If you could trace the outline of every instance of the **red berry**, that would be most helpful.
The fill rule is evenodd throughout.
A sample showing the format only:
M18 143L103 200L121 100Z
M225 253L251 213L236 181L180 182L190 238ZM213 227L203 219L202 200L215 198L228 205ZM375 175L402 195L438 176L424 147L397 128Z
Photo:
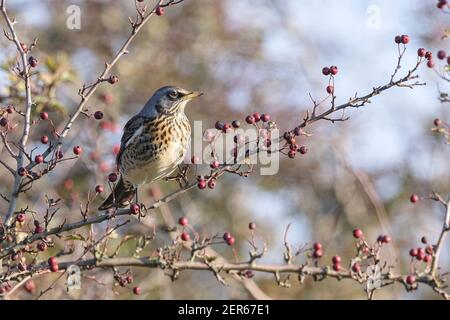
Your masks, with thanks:
M447 59L447 64L450 65L450 56L448 56Z
M57 154L57 158L59 159L63 158L64 154L65 153L61 150L59 150Z
M247 120L245 121L249 124L251 124L255 123L255 119L252 115L248 115L245 120Z
M333 264L333 270L337 272L341 270L341 266L338 262L338 264Z
M254 222L250 222L248 227L249 227L250 230L255 230L256 228L256 224Z
M108 180L113 183L116 181L117 181L118 176L117 175L116 173L110 173L108 176Z
M411 257L416 257L418 254L418 250L414 248L412 249L410 249L409 254Z
M326 88L327 93L332 94L334 91L334 87L332 85L328 85Z
M206 181L207 180L201 179L197 181L199 182L198 183L197 185L199 189L205 189L207 184Z
M182 226L186 226L188 223L188 219L185 217L180 217L178 221L178 223Z
M330 68L330 72L332 75L336 75L338 73L338 69L337 66L331 66Z
M213 169L217 169L220 165L220 163L216 160L214 160L210 165L211 168Z
M401 38L401 42L404 44L408 44L410 40L409 36L407 35L402 35Z
M362 238L363 237L363 233L361 229L354 229L353 232L353 236L358 239Z
M102 111L96 111L94 114L94 118L98 120L101 120L102 119L104 115Z
M32 68L33 66L33 68L37 66L38 64L38 63L37 59L32 56L30 56L28 60L29 63Z
M442 120L441 120L438 118L436 118L433 122L436 127L440 127L442 124Z
M14 109L15 108L11 105L8 105L6 109L7 113L9 113L9 114L13 113Z
M44 161L44 157L41 155L36 155L35 158L35 162L38 164L42 163Z
M317 242L313 244L313 247L315 251L323 249L322 248L322 244L318 242Z
M225 232L223 236L223 238L225 241L233 236L231 234L230 232Z
M241 125L240 121L236 120L235 119L232 123L233 128L237 128L236 129L240 127Z
M222 130L225 134L226 133L230 131L232 127L231 124L227 123L226 122L223 126Z
M134 281L132 280L134 280L132 275L128 275L126 278L127 283L130 284Z
M42 136L40 140L42 142L40 143L47 144L49 140L48 136L44 135L45 136Z
M5 127L8 123L8 119L3 117L3 118L0 119L0 126Z
M306 146L302 146L299 148L299 152L302 154L306 154L308 150Z
M439 50L437 54L438 59L442 60L446 58L446 52L443 50Z
M227 245L232 246L233 246L235 242L235 238L232 236L230 237L229 238L225 240L227 244Z
M434 250L433 251L433 247L430 245L428 246L427 246L425 250L427 254L432 255Z
M266 122L268 122L270 119L270 115L266 114L262 114L260 118L261 118L261 121Z
M415 203L419 201L419 196L415 194L412 194L410 198L410 201L413 203Z
M48 261L49 266L57 264L57 261L55 257L53 256L51 257L49 257L47 261Z
M323 67L322 72L323 75L328 76L330 73L330 68L326 67Z
M44 242L39 242L37 245L37 249L42 252L47 250L47 246L48 247L46 243Z
M112 75L108 78L108 82L111 84L114 84L118 82L119 80L119 79L116 75Z
M18 174L21 176L26 176L28 173L27 169L23 167L20 167L18 170Z
M425 58L428 60L432 59L432 52L428 51L425 53Z
M50 271L54 272L58 272L59 270L59 265L57 264L51 264L49 270L50 268Z
M336 255L332 257L332 260L333 264L340 264L341 262L341 257Z
M164 8L160 6L158 6L155 11L156 15L161 16L163 16L165 12Z
M424 57L426 53L426 50L423 48L419 48L417 51L418 56L420 57Z
M98 193L98 194L103 192L104 190L103 186L101 185L97 185L95 188L95 192Z
M436 65L435 64L433 60L431 59L427 61L427 67L432 68Z
M416 277L413 275L408 275L406 278L406 280L407 284L411 285L415 283L416 281Z
M216 185L216 180L214 179L212 179L208 181L208 184L207 184L210 189L214 189Z
M130 210L131 214L135 214L134 215L138 214L140 210L140 206L138 204L134 203L130 205Z
M141 293L141 288L137 286L138 287L134 287L133 289L133 293L136 295L140 295Z
M41 112L40 115L40 119L45 120L46 120L50 117L49 116L47 112Z
M44 227L39 225L37 226L35 226L35 228L34 232L37 234L44 232Z
M416 257L418 261L419 260L420 261L424 259L426 254L424 249L422 248L418 248L418 253Z
M36 288L35 282L32 280L28 280L24 285L24 289L29 293L31 294L35 292Z
M20 43L20 46L24 53L25 51L25 53L28 52L28 48L26 44L24 43Z
M181 239L184 241L189 241L190 239L190 235L186 232L182 232L181 235Z
M425 263L428 263L432 261L432 256L430 255L426 255L423 260L424 260Z
M323 252L322 249L317 249L319 250L315 250L313 253L313 257L317 259L317 258L321 258L323 256Z
M73 153L76 155L80 155L82 152L82 147L80 146L75 146L73 149Z
M215 128L218 130L222 130L224 125L221 121L217 121L215 124Z
M359 263L357 262L353 264L352 269L353 272L358 273L361 271L361 267Z
M255 122L259 122L261 119L261 117L259 113L255 113L254 112L253 117L255 121Z
M296 152L295 150L289 150L288 155L288 157L292 159L295 158Z
M381 239L381 242L387 244L391 242L392 240L392 238L391 237L387 235L383 235Z
M25 213L21 212L17 215L16 219L19 223L20 221L20 223L25 221L26 217Z
M199 157L195 155L194 154L191 158L191 163L194 164L198 164L200 161Z
M402 41L402 37L398 35L396 35L394 41L395 39L395 43L400 44Z

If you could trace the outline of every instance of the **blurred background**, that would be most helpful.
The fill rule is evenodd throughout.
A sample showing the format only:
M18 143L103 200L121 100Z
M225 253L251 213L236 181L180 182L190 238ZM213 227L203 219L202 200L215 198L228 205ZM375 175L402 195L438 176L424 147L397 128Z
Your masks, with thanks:
M114 170L114 160L123 125L138 111L156 89L168 84L205 91L206 95L190 104L186 112L191 120L202 120L204 128L213 127L216 121L242 120L251 112L269 113L281 129L291 129L300 122L305 111L312 107L309 93L317 100L325 98L328 79L321 74L322 67L336 65L340 69L335 81L336 102L343 103L356 93L364 94L388 82L397 62L398 52L393 36L407 33L411 38L399 75L403 74L416 63L418 47L425 47L435 53L438 49L450 50L448 40L440 39L448 25L448 16L436 8L436 1L361 1L263 0L251 1L229 0L186 0L182 4L167 8L165 17L153 17L129 47L130 52L112 70L120 79L118 85L103 84L88 104L89 112L102 111L105 116L101 121L81 116L66 142L66 151L79 144L86 150L78 161L66 161L22 198L20 205L27 204L40 215L45 211L44 194L65 200L60 219L79 220L79 207L97 184L105 184L108 173ZM255 222L258 241L266 240L269 250L262 263L283 263L283 235L288 224L292 223L288 236L289 241L296 246L321 241L325 248L324 264L329 264L333 254L340 254L346 267L355 251L351 230L358 227L374 242L379 234L390 234L394 240L382 255L397 272L408 273L410 248L419 246L422 235L435 242L441 229L444 212L436 203L424 200L414 205L409 202L410 194L428 195L432 189L447 197L450 193L450 147L431 131L435 117L449 121L449 106L438 102L438 88L446 90L446 84L430 69L423 65L418 72L427 86L389 89L362 108L347 111L350 121L334 123L321 121L308 128L314 136L300 140L310 151L293 159L283 158L277 176L228 176L220 180L214 190L192 190L165 207L176 218L186 216L197 232L205 235L229 231L234 234L240 260L248 257L249 221ZM38 38L33 54L39 61L38 74L33 88L36 107L34 118L43 110L48 112L56 127L60 128L79 102L77 92L82 83L92 83L129 34L128 16L135 16L134 1L102 0L76 1L31 1L17 0L8 4L12 15L17 19L16 31L29 43ZM70 295L65 290L63 283L43 297L66 299L135 298L149 299L207 299L250 298L249 294L240 284L223 287L211 273L191 271L181 273L179 280L173 282L159 270L131 269L144 294L134 297L129 289L118 288L116 296L111 289L112 278L109 272L93 271L100 283L84 278L80 292ZM308 280L302 285L294 278L290 289L278 287L272 275L256 274L253 279L268 296L277 299L365 299L362 286L355 282L329 279L322 282ZM15 57L14 47L1 36L0 104L14 103L21 107L21 98L10 98L22 88L8 70ZM439 297L427 286L408 294L399 284L377 292L376 298L426 299ZM81 8L81 29L71 31L66 27L67 7L74 4ZM140 200L148 204L155 192L167 193L178 188L175 182L163 182L154 186L151 195L144 189ZM33 127L31 144L39 151L46 148L38 141L43 134L51 135L51 129L46 122ZM148 234L149 227L134 223L119 233ZM6 195L12 182L4 171L0 176L0 192ZM159 231L152 249L171 241L164 232ZM214 248L226 258L234 259L231 249L224 244ZM35 280L38 287L44 288L55 275L48 275ZM448 245L442 257L442 267L450 269ZM33 296L18 290L16 298L27 299ZM162 223L158 211L151 216L158 225ZM5 213L6 203L0 199L0 212ZM2 160L7 158L6 150L0 149ZM438 69L445 65L436 60Z

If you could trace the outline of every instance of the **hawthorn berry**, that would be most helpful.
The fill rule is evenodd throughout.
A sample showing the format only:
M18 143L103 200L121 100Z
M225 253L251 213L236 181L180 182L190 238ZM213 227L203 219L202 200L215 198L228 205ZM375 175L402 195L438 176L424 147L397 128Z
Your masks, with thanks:
M323 67L322 72L323 75L328 76L330 73L330 68L328 67Z
M425 57L427 60L431 60L433 55L432 56L432 52L428 51L425 53Z
M216 180L214 179L212 179L208 181L208 184L207 184L210 189L214 189L216 185Z
M402 37L398 35L394 38L395 43L400 44L402 41Z
M130 205L130 210L131 214L135 215L139 213L140 209L139 205L135 203L134 203Z
M25 53L28 52L28 46L24 43L20 43L20 46L24 53L25 51Z
M47 250L48 247L46 243L42 241L37 244L37 249L42 252Z
M392 238L391 237L387 235L383 235L381 239L381 242L387 244L391 242L392 240Z
M335 264L340 264L341 262L341 257L337 255L336 255L332 257L332 263Z
M185 217L180 217L178 221L178 222L181 226L185 226L188 225L188 219Z
M415 203L419 201L419 196L415 194L412 194L410 197L410 202Z
M235 242L235 238L232 236L230 237L225 240L227 244L227 245L232 246L233 246Z
M44 160L44 159L43 155L38 154L38 155L35 156L35 162L38 164L42 163Z
M0 126L5 127L8 123L8 119L3 117L0 119Z
M439 50L437 53L437 55L438 59L442 60L446 58L446 52L443 50Z
M25 281L24 288L27 292L31 294L35 292L36 288L35 282L32 280L28 280L26 283Z
M255 123L255 119L252 115L248 115L245 120L248 124L253 124Z
M432 68L435 66L435 62L431 59L427 61L427 67Z
M96 111L94 114L94 118L97 120L101 120L102 119L104 115L102 111Z
M141 293L141 288L137 286L133 288L133 293L136 295L140 295Z
M288 155L288 157L292 159L295 158L296 152L295 150L289 150Z
M301 146L298 150L302 155L306 154L308 150L306 146Z
M330 72L332 75L336 75L338 72L338 67L336 66L331 66L330 68Z
M6 109L6 112L10 114L13 113L14 107L12 105L8 105Z
M224 124L222 129L223 133L226 133L230 131L232 127L231 124L227 123Z
M434 250L433 251L433 247L430 245L428 245L425 249L426 253L430 255L432 255Z
M46 120L50 117L49 116L47 112L41 112L40 115L40 119L45 120Z
M414 284L416 281L416 277L413 275L408 275L406 278L406 283L410 285Z
M155 11L156 15L161 16L163 16L165 12L164 8L160 6L158 6Z
M426 255L423 260L425 263L428 263L432 261L432 256L430 255Z
M418 252L416 257L418 261L419 260L420 261L424 259L426 254L424 249L422 248L418 248Z
M47 261L49 265L49 266L57 264L57 261L55 257L54 256L50 256L52 257L49 257Z
M420 57L424 57L426 53L426 50L423 48L419 48L417 51L418 56Z
M328 85L326 88L327 93L332 94L334 91L334 87L332 85Z
M80 155L82 152L82 147L80 146L75 146L73 149L73 153L76 155Z
M402 35L401 38L401 43L406 44L408 44L410 40L410 37L407 35Z
M132 280L134 280L132 275L128 275L126 278L127 283L130 284L134 281Z
M98 194L103 192L104 190L103 186L101 185L97 185L95 188L95 192Z
M23 167L20 167L18 170L18 174L21 176L26 176L28 173L27 169Z
M112 75L108 78L108 82L111 84L116 84L119 80L119 79L116 75Z
M231 234L230 232L225 232L223 236L223 238L225 241L233 236Z
M220 165L220 163L216 160L214 160L210 165L211 168L213 169L217 169Z
M205 179L200 179L199 178L198 183L197 185L199 189L205 189L207 184Z
M26 217L25 213L23 212L21 212L17 215L16 220L21 223L25 221Z
M358 273L361 271L361 267L359 263L357 262L353 264L352 269L353 272Z
M256 228L256 224L254 222L250 222L248 227L249 227L250 230L255 230Z
M64 152L61 150L59 150L57 154L57 158L60 159L64 157Z
M34 233L38 234L44 232L44 227L40 225L36 226L35 227Z
M59 265L57 264L52 264L54 265L50 265L50 271L54 272L58 272L59 270Z
M191 158L191 163L194 164L198 164L200 161L199 157L195 155L194 154Z
M322 249L317 249L319 250L315 250L313 253L313 257L317 259L317 258L321 258L323 256L323 252Z
M240 121L236 120L232 121L232 124L233 128L237 129L237 127L238 129L241 125Z
M341 270L341 266L338 262L338 264L333 264L333 270L337 272Z
M186 232L182 232L181 235L181 239L184 241L189 241L190 239L190 235Z
M108 176L108 180L113 183L116 181L117 181L118 176L117 175L117 174L113 172L114 173L110 173Z
M38 62L36 58L32 56L30 56L28 60L30 66L34 68L35 67L38 65Z
M253 117L255 121L255 122L259 122L261 119L261 117L259 113L255 113L254 112Z
M48 136L44 135L45 136L42 136L40 140L42 144L47 144L49 140Z
M433 122L436 127L440 127L442 124L442 120L438 118L435 118Z
M323 249L322 248L322 244L318 242L317 242L313 244L313 248L315 251Z
M409 255L412 257L417 257L418 253L418 250L414 248L412 248L411 250L410 248Z
M262 114L260 118L262 120L260 121L267 122L270 120L270 115L266 114Z
M363 233L361 229L354 229L353 232L353 236L357 239L359 239L363 237Z
M215 128L218 130L222 130L224 125L221 121L217 121L215 124Z

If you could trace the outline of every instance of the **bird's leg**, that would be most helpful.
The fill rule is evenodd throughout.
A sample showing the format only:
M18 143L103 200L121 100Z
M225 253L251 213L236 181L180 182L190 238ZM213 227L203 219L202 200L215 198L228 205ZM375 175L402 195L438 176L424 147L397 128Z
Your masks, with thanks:
M171 181L176 180L179 184L180 188L184 188L182 183L183 181L186 185L188 182L186 175L188 171L189 167L190 166L182 166L178 165L178 173L176 176L166 177L163 179L166 181Z

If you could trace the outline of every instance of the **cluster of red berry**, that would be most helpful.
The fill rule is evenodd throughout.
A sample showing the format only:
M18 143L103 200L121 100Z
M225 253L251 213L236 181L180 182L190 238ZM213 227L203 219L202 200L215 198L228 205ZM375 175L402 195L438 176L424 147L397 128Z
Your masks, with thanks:
M437 8L441 9L441 10L445 8L447 5L447 8L450 8L450 5L449 5L447 0L439 0L437 4Z

